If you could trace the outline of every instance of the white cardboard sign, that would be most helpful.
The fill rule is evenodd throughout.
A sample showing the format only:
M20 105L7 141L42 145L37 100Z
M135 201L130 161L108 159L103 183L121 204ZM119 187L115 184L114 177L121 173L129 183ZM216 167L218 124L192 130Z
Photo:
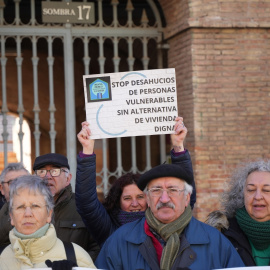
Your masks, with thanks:
M177 104L177 94L175 73L175 69L161 69L126 72L112 73L92 75L84 75L83 78L85 99L86 119L89 123L92 134L91 138L96 139L117 137L138 136L165 134L173 134L174 120L178 115Z

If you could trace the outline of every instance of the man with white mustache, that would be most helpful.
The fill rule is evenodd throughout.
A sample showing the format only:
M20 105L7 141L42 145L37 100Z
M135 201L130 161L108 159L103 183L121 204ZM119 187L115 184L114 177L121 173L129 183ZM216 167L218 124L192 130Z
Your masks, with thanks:
M192 211L190 205L190 198L192 191L192 177L186 170L184 166L171 164L163 164L153 168L141 176L138 182L138 187L146 193L148 207L145 213L145 218L122 226L105 242L95 263L98 268L105 269L123 269L136 270L141 269L148 270L152 269L173 270L187 269L196 270L201 269L205 270L225 268L240 267L244 265L240 257L232 245L218 230L203 223L192 217Z

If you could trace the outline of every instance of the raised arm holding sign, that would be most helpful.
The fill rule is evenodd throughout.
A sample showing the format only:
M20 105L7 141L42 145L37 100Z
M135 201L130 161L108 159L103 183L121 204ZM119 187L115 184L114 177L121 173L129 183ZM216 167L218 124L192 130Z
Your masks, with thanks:
M83 147L83 152L78 155L77 164L76 189L76 200L77 210L80 214L85 224L97 242L102 245L111 234L123 224L136 220L144 216L144 212L147 206L144 194L136 185L139 175L131 173L125 174L116 180L109 191L104 204L100 203L97 196L96 185L96 157L94 153L94 141L92 138L92 123L90 127L89 122L82 122L82 129L77 136ZM187 128L184 126L182 117L177 117L174 127L174 132L171 136L172 143L174 148L171 152L172 163L181 164L186 167L193 179L193 174L190 156L188 151L184 149L183 143L187 133ZM196 200L196 193L193 193L191 201L192 208ZM194 190L195 189L194 180L193 181Z

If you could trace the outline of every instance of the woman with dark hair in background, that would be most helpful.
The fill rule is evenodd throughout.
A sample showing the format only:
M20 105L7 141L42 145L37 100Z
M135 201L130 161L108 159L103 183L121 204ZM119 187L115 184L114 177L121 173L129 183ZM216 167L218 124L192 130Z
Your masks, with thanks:
M78 155L77 162L76 189L75 193L76 199L77 210L81 216L86 226L94 238L101 246L112 233L123 224L136 220L144 216L147 205L145 195L137 186L137 182L139 174L128 173L117 179L111 187L103 205L98 199L96 188L96 157L94 153L94 141L90 137L91 133L88 122L82 122L82 129L77 136L83 147L83 151ZM174 129L176 133L171 135L171 140L173 147L171 153L172 163L179 163L183 164L193 177L192 165L189 153L184 147L183 143L187 133L187 128L184 126L182 117L177 117ZM196 199L195 183L193 179L193 184L194 192L191 197L191 205L193 209Z

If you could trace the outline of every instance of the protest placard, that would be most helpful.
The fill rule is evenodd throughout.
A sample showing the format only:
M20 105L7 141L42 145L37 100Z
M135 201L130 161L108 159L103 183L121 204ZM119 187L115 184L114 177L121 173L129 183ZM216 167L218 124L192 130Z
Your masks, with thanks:
M92 134L91 138L96 139L118 137L169 134L173 133L174 123L175 117L178 116L177 101L177 94L175 73L175 69L160 69L137 71L101 74L95 75L83 75L86 115L86 119L89 123Z

